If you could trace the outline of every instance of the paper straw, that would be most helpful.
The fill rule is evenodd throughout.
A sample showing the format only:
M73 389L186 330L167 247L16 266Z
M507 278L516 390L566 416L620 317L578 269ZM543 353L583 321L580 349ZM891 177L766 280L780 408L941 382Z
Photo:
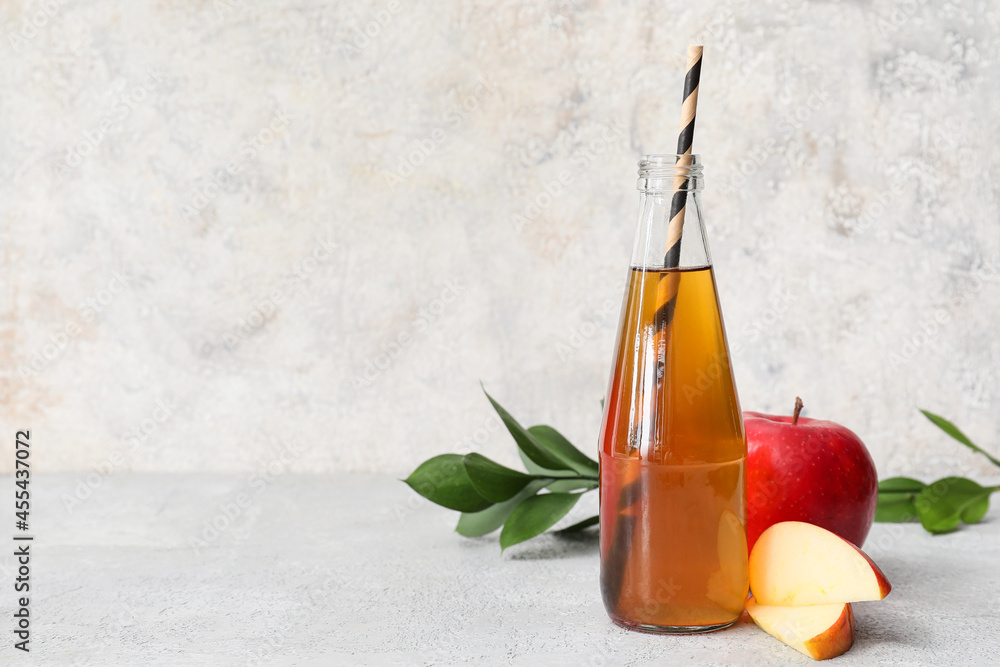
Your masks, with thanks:
M688 61L684 85L680 127L677 144L677 168L690 167L694 134L703 46L690 46L688 50ZM670 215L667 236L667 247L664 262L665 268L677 268L680 263L681 240L686 210L688 180L681 169L676 169L674 181L674 190L671 202ZM656 328L656 332L660 333L671 321L677 293L678 280L676 274L668 273L661 278L658 290Z
M638 517L627 511L644 493L642 472L620 489L618 501L618 518L607 556L608 592L614 607L618 606ZM656 409L665 374L666 349L679 286L679 272L666 270L661 276L657 289L657 308L654 318L654 346L657 352L656 398L652 405L656 420L649 433L653 440L647 454L649 461L657 461L660 456L658 444L662 430L662 409ZM689 46L677 148L677 167L689 167L693 142L703 46ZM664 266L668 269L679 268L681 240L686 209L688 179L683 169L677 169L674 180ZM640 444L633 439L632 455Z
M677 144L677 158L671 203L664 266L668 269L679 268L682 234L686 211L688 181L685 168L690 166L695 124L703 46L689 46L682 104L680 126ZM654 345L657 352L656 378L658 395L662 387L666 370L666 360L670 326L676 305L680 276L677 271L667 271L662 274L657 287L656 310L654 318ZM657 410L651 434L653 438L648 457L658 462L662 457L660 437L662 431L661 411Z

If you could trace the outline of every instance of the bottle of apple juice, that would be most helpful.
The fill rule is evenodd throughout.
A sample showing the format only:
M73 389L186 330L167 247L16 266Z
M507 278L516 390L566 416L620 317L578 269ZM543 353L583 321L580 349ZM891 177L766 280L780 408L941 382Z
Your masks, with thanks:
M610 617L621 626L657 633L686 633L718 630L735 622L743 611L748 592L745 471L746 441L702 215L702 163L697 155L648 155L639 164L640 210L600 437L600 523L602 596Z

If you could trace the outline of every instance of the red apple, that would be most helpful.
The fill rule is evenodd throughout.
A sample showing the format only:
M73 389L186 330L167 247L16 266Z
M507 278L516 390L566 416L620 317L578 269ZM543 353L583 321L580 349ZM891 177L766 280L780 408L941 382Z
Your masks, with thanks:
M748 547L751 551L761 533L776 522L799 521L821 526L860 548L870 531L876 510L878 478L874 463L865 445L852 431L834 422L798 417L803 403L797 397L793 416L775 416L752 412L743 412L748 445L747 472L748 507L747 527Z

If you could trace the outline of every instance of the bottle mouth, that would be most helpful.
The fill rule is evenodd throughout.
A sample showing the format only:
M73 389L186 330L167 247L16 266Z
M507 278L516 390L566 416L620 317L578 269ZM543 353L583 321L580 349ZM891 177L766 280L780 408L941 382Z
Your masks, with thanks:
M689 191L700 191L703 187L703 167L700 156L696 154L651 154L642 156L638 164L638 177L637 188L642 191L665 192L671 192L677 189L683 189Z

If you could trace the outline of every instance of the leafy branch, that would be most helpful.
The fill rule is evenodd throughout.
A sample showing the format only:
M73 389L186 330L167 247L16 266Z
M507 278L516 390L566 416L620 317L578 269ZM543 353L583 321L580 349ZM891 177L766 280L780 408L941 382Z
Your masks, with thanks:
M979 522L988 511L990 494L1000 489L1000 486L984 487L972 480L960 477L946 477L929 484L911 478L895 477L880 481L878 488L878 503L875 520L881 522L905 522L918 520L928 532L935 534L950 532L958 528L960 522L971 524ZM925 417L958 442L984 456L1000 468L1000 461L976 445L956 426L944 418L925 410L920 410Z
M515 442L527 473L505 467L478 453L438 455L420 464L404 482L420 495L441 506L462 512L455 531L466 537L479 537L501 528L500 543L502 550L546 532L570 511L582 495L598 487L598 463L584 454L552 427L541 425L525 428L483 390ZM557 532L569 534L598 524L598 516L593 516Z
M526 472L511 469L477 453L439 455L424 462L404 481L416 492L436 504L462 513L455 530L465 537L483 536L501 528L500 543L502 550L545 533L568 513L583 494L598 487L598 463L584 454L554 428L542 424L525 428L484 390L487 397L515 441ZM919 521L927 531L936 534L954 531L962 523L973 524L982 520L989 508L989 498L1000 486L985 487L970 479L952 476L928 484L908 477L895 477L882 480L878 486L878 501L875 520L879 522L902 522ZM975 444L951 422L926 410L920 410L928 419L951 437L1000 467L999 460ZM565 534L580 531L599 524L596 514L557 532Z

